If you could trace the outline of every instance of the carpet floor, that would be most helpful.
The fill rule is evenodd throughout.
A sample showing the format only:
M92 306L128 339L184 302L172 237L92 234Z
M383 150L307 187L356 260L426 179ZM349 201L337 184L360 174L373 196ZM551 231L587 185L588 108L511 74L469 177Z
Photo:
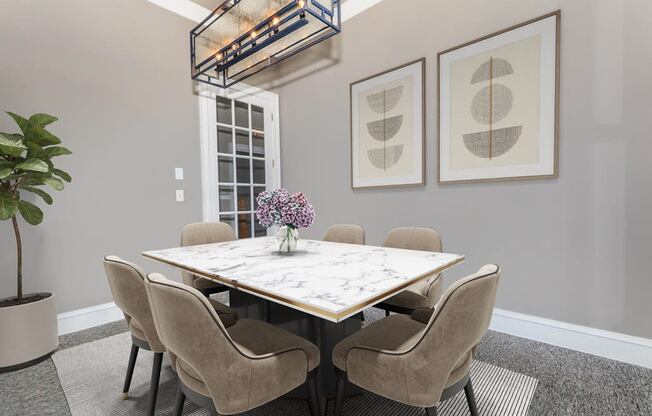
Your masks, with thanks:
M490 331L482 341L477 359L481 362L522 374L538 380L528 412L529 416L568 415L628 415L647 416L652 415L652 370L508 335ZM0 375L0 416L72 415L52 359L46 361L26 369ZM123 320L99 327L60 337L60 354L71 348L124 333L127 329ZM398 409L385 407L382 411L362 408L362 397L347 399L344 409L348 416L372 414L380 416L422 414L409 412L411 408ZM301 408L307 411L304 401L278 400L260 409L267 413L250 413L254 415L288 415L288 409ZM131 394L133 403L138 411L130 414L142 414L144 410L147 382L137 384L135 375ZM121 382L116 389L112 387L106 397L115 398L120 394ZM187 403L184 412L191 414L199 409ZM372 320L378 317L379 312L371 309L367 319ZM160 391L164 390L174 380L164 380ZM171 413L161 406L161 416ZM90 369L81 359L80 367ZM139 357L139 361L148 355L143 352ZM459 412L465 416L469 413ZM369 410L373 413L362 413Z
M131 342L130 333L123 333L96 341L76 346L56 353L52 358L57 369L61 385L68 402L72 416L90 416L111 415L122 416L142 414L147 408L149 399L149 380L151 372L153 354L144 351L139 355L135 370L129 400L120 400L120 391L125 375ZM472 368L472 376L479 409L485 416L525 416L536 387L536 379L489 364L476 361ZM367 393L345 401L344 410L346 414L363 416L388 415L423 416L423 409L401 405L373 394ZM245 414L249 416L269 416L273 415L298 416L310 415L306 401L286 399L280 399ZM174 373L168 363L164 361L157 404L157 414L166 415L172 413L177 385ZM441 404L439 415L444 416L464 415L469 412L464 394L460 392L457 396ZM207 416L217 414L188 403L184 412L184 416Z

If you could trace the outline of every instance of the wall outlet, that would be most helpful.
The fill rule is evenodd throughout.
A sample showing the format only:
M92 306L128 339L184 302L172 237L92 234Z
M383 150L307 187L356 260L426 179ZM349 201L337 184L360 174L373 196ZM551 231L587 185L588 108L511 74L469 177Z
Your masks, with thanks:
M183 180L184 178L184 172L183 168L175 168L175 179L178 180Z
M176 190L176 202L184 202L184 190Z

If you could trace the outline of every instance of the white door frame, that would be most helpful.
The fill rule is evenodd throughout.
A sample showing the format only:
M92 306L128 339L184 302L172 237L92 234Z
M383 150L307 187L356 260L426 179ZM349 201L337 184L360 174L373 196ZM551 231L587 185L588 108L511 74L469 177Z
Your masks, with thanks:
M281 187L281 162L280 139L279 106L279 95L275 93L244 84L240 84L226 90L205 89L198 91L200 132L201 166L203 222L218 222L219 206L215 206L219 201L219 188L217 180L217 141L216 106L215 97L220 96L231 99L237 99L257 104L270 109L265 112L265 125L272 126L269 128L265 127L267 187L273 189Z

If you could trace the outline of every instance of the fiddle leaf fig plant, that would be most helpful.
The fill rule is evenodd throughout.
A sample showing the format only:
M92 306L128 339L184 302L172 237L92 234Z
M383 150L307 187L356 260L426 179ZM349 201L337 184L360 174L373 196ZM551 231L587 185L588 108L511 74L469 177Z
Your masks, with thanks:
M28 224L37 225L43 221L43 212L38 206L23 198L31 193L50 206L53 202L53 197L42 188L51 188L57 191L64 190L64 182L71 182L71 175L55 167L53 159L57 157L72 154L67 148L60 146L61 140L45 128L59 119L47 114L35 114L27 118L11 112L6 112L19 127L21 133L0 133L0 220L12 220L17 249L17 292L16 299L19 304L23 301L22 278L22 245L18 217L22 217Z

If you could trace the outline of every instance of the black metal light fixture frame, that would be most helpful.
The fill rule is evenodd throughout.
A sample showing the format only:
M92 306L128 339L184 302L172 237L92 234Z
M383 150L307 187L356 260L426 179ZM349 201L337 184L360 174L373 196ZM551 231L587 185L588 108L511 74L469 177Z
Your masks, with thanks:
M217 27L220 23L220 18L226 15L235 5L249 0L226 0L190 32L191 63L192 79L221 88L227 88L273 65L341 32L341 0L330 0L330 9L317 0L293 0L286 5L203 60L198 61L196 46L198 37L209 27ZM302 28L310 23L309 19L315 19L321 24L319 28L294 42L268 58L262 59L244 69L234 71L233 66L238 63Z

